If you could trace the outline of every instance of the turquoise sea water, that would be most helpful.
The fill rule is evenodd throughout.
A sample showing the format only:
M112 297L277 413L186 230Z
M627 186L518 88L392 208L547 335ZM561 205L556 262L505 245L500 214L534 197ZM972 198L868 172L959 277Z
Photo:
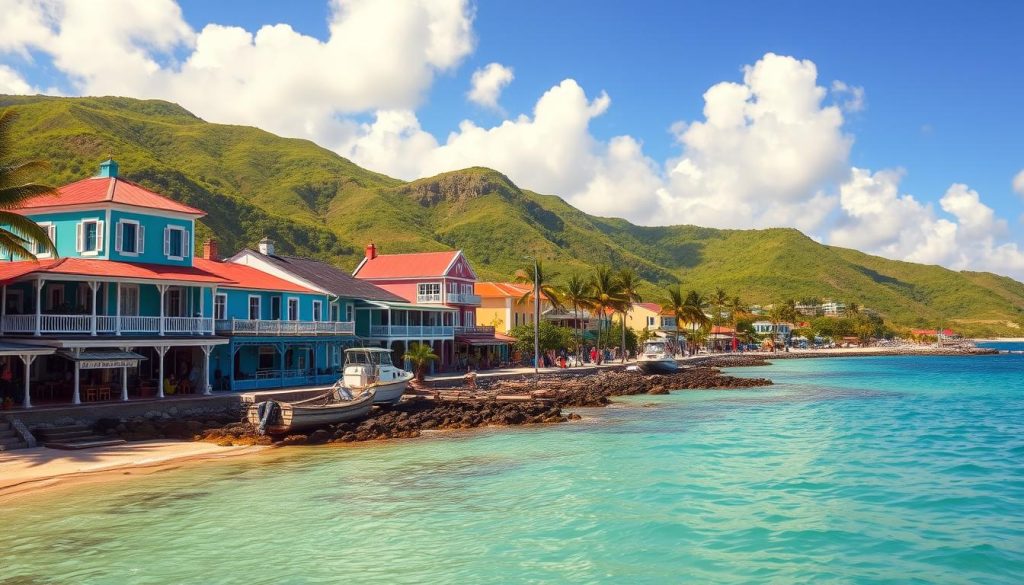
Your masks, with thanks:
M287 449L257 459L200 465L123 482L83 485L15 500L1 508L0 583L591 583L1020 583L1024 578L1024 355L976 358L896 357L780 361L769 367L733 370L735 374L773 377L774 388L738 391L693 391L623 400L624 406L586 411L586 422L530 428L506 429L364 447Z

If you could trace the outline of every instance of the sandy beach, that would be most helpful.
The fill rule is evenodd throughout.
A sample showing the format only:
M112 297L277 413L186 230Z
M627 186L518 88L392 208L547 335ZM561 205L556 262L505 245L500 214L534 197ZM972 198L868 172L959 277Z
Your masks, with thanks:
M239 446L225 447L203 442L167 441L142 441L107 447L76 451L59 450L40 447L0 453L0 501L13 497L60 485L96 479L107 480L126 475L144 475L182 464L255 454L268 448L263 446Z

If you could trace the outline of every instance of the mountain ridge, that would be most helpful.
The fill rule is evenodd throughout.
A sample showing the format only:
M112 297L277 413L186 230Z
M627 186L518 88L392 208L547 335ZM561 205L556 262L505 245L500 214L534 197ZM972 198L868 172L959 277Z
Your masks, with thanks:
M499 171L476 166L407 182L370 171L307 140L280 137L252 127L209 123L171 102L116 97L64 98L41 96L0 96L0 107L13 107L21 113L14 129L16 159L43 158L53 163L44 180L59 186L93 174L99 161L113 155L126 178L208 212L197 229L199 239L216 235L225 252L253 245L265 235L275 239L283 252L320 258L352 270L370 240L386 253L438 250L453 247L463 249L483 279L508 279L528 255L543 258L550 270L565 274L587 270L600 263L633 267L646 282L645 296L656 301L665 285L676 282L709 294L718 286L751 302L764 304L783 298L830 297L872 307L899 327L953 326L973 335L1020 335L1024 320L1024 284L1007 277L985 272L962 271L885 259L855 250L819 244L796 229L731 230L692 226L639 226L619 218L593 217L557 197L522 189Z

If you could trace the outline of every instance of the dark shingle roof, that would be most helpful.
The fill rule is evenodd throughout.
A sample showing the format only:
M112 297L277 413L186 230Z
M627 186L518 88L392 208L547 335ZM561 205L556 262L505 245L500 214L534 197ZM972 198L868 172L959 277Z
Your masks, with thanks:
M318 286L339 297L392 302L407 302L405 299L373 284L355 278L346 272L334 266L318 260L292 256L266 255L260 255L266 260Z

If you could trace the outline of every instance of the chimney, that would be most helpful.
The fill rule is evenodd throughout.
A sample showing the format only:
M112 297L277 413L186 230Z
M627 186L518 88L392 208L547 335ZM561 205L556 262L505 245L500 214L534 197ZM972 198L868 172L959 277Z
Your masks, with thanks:
M365 252L365 256L367 260L374 260L377 256L377 250L375 244L372 242L366 246Z
M258 248L261 254L271 256L275 255L275 250L274 241L264 236L259 242Z
M98 177L105 178L116 178L118 175L118 164L113 159L109 159L101 163Z
M205 241L203 245L202 258L213 261L219 261L218 245L215 239L210 238Z

